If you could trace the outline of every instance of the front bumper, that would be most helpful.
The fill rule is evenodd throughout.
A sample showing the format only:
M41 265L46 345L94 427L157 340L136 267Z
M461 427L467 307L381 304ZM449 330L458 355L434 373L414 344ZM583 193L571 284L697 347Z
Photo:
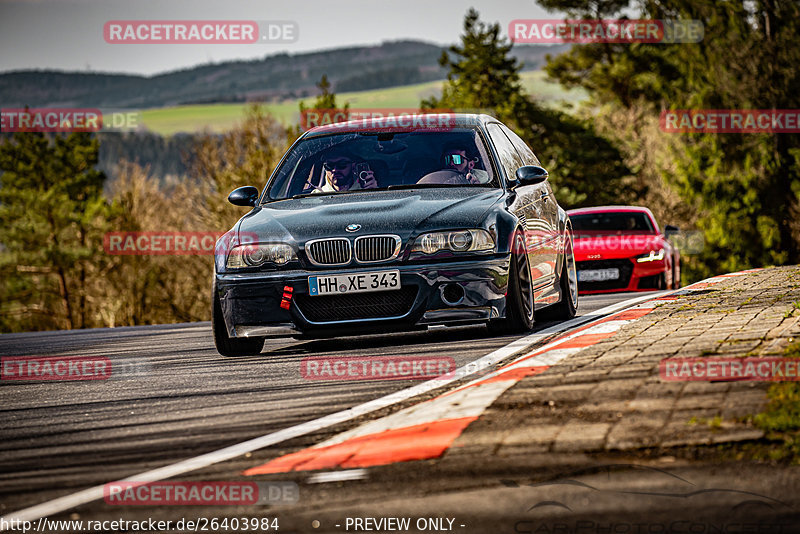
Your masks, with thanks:
M229 337L282 337L294 335L334 335L405 330L437 325L469 324L505 317L505 304L510 258L506 256L476 260L423 264L373 266L355 269L332 269L324 271L282 271L216 274L216 289ZM313 297L309 295L308 276L315 275L400 270L401 291ZM286 304L286 288L290 288L291 299Z
M577 270L587 270L609 268L617 268L620 272L620 279L601 282L578 282L579 294L583 295L622 292L653 291L658 290L658 278L665 273L669 273L669 266L666 260L660 260L638 263L635 257L606 260L576 261Z

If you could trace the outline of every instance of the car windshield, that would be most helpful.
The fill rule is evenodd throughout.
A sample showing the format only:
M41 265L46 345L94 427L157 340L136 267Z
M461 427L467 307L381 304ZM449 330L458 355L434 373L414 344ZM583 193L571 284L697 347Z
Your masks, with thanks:
M574 231L620 231L653 232L654 230L649 217L645 213L639 212L605 212L601 213L590 213L570 215L570 219L572 223Z
M297 143L286 157L269 184L266 201L282 200L300 195L335 194L357 190L379 190L424 187L501 187L491 166L487 150L477 130L472 128L454 128L446 131L376 132L354 132L310 137ZM374 179L372 183L369 171Z

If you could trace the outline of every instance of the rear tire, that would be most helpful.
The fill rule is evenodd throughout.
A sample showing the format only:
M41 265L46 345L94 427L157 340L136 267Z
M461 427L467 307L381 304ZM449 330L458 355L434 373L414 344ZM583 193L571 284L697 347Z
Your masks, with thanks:
M534 325L534 305L531 275L524 241L521 234L517 234L511 257L511 263L509 267L509 282L506 303L506 318L493 320L489 322L487 326L490 334L497 335L516 333L523 333L531 331ZM522 251L521 255L515 252Z
M220 355L228 357L251 356L260 354L264 345L264 338L246 338L238 339L229 337L227 331L223 316L215 282L212 292L212 328L216 348Z

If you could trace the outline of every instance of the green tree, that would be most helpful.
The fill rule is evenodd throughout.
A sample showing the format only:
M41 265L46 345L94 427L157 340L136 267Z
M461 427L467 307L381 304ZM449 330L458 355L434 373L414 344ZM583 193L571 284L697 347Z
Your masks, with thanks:
M712 0L668 0L663 2L643 1L636 4L642 19L693 19L702 21L706 34L699 44L577 44L566 54L550 59L545 70L555 79L567 85L580 85L588 90L597 104L624 110L643 106L653 118L666 109L796 109L800 106L800 49L795 42L800 29L800 4L793 0L756 0L752 2L719 2ZM800 262L800 228L797 223L800 186L800 135L781 133L735 134L661 134L674 137L665 143L670 167L662 173L688 204L697 210L697 220L706 237L706 249L690 267L695 277L756 266ZM550 9L569 10L578 17L593 17L593 11L583 1L547 0L540 3ZM608 2L603 16L618 15L629 3Z
M600 203L616 202L634 197L630 171L622 162L622 156L614 145L596 132L590 120L575 117L558 110L543 107L526 94L520 82L519 73L522 67L510 53L513 47L500 33L500 24L487 24L480 21L478 12L471 8L466 15L460 44L452 46L440 59L440 65L449 69L448 78L443 87L441 96L428 98L421 102L422 109L447 109L490 113L513 129L529 144L550 173L552 182L561 203L569 207Z
M519 72L521 67L516 58L509 55L513 46L500 35L499 24L485 24L479 20L479 13L474 9L470 9L465 16L460 45L454 45L442 53L439 62L442 67L450 69L440 97L433 96L421 102L422 107L428 109L461 109L492 110L499 115L506 116L525 108L528 103L520 82Z
M2 304L0 308L0 328L5 331L56 328L80 328L93 325L96 319L91 312L90 301L92 296L91 279L99 264L92 260L97 250L102 248L102 227L107 207L102 193L105 175L95 168L98 157L98 142L88 133L75 133L65 136L48 137L39 133L17 133L0 144L0 241L2 249L0 261Z
M289 141L295 139L301 135L304 130L308 129L305 118L308 111L319 111L324 110L328 117L334 122L342 122L342 117L348 116L349 102L340 107L337 103L336 96L328 79L326 74L323 74L319 83L316 84L320 92L310 107L306 106L305 102L301 100L299 104L299 110L301 119L301 123L294 128L287 129Z
M299 105L301 113L302 112L307 109L339 109L337 105L335 93L332 90L332 86L328 79L327 75L323 74L319 83L316 84L321 93L316 98L312 107L310 108L306 108L302 100ZM341 109L345 110L349 109L349 104L346 103Z

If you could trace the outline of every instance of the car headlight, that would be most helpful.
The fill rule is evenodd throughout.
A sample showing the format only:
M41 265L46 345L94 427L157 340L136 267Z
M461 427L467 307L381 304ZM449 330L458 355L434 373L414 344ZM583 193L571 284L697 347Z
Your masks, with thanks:
M420 236L416 239L411 251L424 254L431 255L443 250L455 252L491 252L495 250L495 242L491 234L485 230L479 229L468 230L427 233Z
M268 263L280 266L284 265L297 258L296 253L293 247L284 243L253 243L235 246L230 252L228 256L226 266L230 269L234 269L258 267Z
M639 263L655 261L662 260L665 254L665 250L663 248L656 251L652 250L648 253L637 256L637 262Z

